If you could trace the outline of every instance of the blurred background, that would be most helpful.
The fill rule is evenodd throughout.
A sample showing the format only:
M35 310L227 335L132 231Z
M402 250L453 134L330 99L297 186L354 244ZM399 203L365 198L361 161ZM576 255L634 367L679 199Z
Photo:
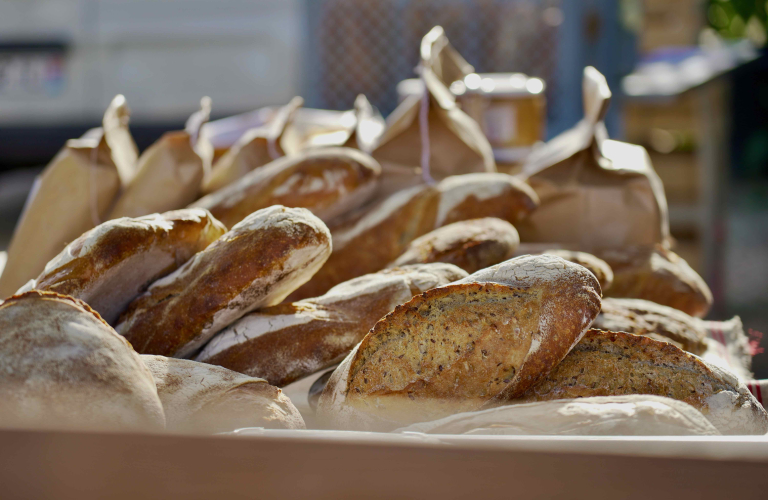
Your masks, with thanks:
M443 26L453 46L480 72L521 72L546 81L546 139L572 126L582 117L581 82L583 66L594 65L605 75L615 95L606 121L612 137L645 146L665 186L676 249L708 282L716 299L709 319L725 319L738 313L755 339L768 330L768 63L765 58L767 1L763 0L85 0L0 0L0 251L6 247L35 176L67 141L100 124L102 113L115 94L124 93L132 110L131 129L142 151L166 130L179 129L205 94L213 99L213 119L287 102L295 95L303 96L309 108L350 110L357 94L363 93L386 116L399 104L398 83L414 76L420 38L435 25ZM768 379L768 354L755 356L756 377Z

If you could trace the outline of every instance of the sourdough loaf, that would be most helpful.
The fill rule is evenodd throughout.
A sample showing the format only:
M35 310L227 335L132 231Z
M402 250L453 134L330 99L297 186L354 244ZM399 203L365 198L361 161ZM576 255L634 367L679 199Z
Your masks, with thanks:
M253 213L173 273L157 281L141 296L134 300L120 318L116 330L127 338L139 353L183 357L193 353L220 330L250 311L279 303L292 291L312 276L328 257L331 247L330 234L326 226L307 210L274 206Z
M723 434L765 434L768 430L768 414L736 376L681 350L671 344L627 333L590 330L565 358L546 376L514 402L518 403L597 396L615 396L635 394L659 395L683 401L697 409Z
M399 306L379 322L334 372L319 401L318 415L328 427L348 429L390 430L416 422L432 420L456 413L481 409L520 395L558 364L579 340L599 312L600 290L596 278L584 268L553 256L520 256L451 284L430 290Z
M453 223L434 230L414 240L405 252L387 267L394 267L412 264L442 262L453 264L466 271L472 273L510 259L519 243L519 237L514 227L509 222L496 218L489 217L481 219L472 219Z
M378 321L398 305L427 290L466 277L466 273L453 265L437 263L410 266L386 270L356 278L336 286L323 296L298 302L282 304L250 313L226 328L211 340L196 359L204 362L219 365L252 376L264 378L271 384L282 387L341 361Z
M154 281L172 272L225 233L227 229L203 209L186 209L136 218L122 218L106 222L87 232L72 242L56 257L47 264L43 272L36 281L34 288L72 296L86 302L109 323L115 322L122 311Z
M461 413L430 422L418 423L398 430L397 432L419 432L433 434L509 435L577 435L624 436L720 435L716 428L697 410L688 404L670 398L644 395L630 395L609 397L593 397L540 402L500 407L474 412Z
M141 355L142 360L152 374L157 387L157 393L162 403L166 418L166 430L173 432L209 434L234 431L239 428L256 427L287 429L301 429L305 427L303 419L290 400L277 388L260 379L251 377L222 368L193 361L150 355Z
M326 223L362 205L374 195L380 173L380 165L364 152L348 148L323 148L279 159L249 173L237 181L195 202L193 206L207 209L227 226L231 227L254 211L274 205L307 208Z
M593 273L599 282L604 295L613 283L613 272L609 265L604 261L591 254L584 252L562 249L551 249L542 252L551 255L555 255L569 261L583 266Z
M669 342L689 352L700 355L707 349L706 333L700 321L678 310L641 299L628 299L606 298L602 301L601 312L592 324L595 328L611 331L618 331L641 335L645 335L655 339Z
M32 291L10 298L0 305L0 400L0 427L44 428L49 429L157 431L164 429L164 413L151 375L131 346L84 303L76 299L49 292Z
M312 280L289 297L291 301L322 295L332 287L347 280L383 269L405 251L413 240L439 227L459 221L485 217L496 217L513 223L527 216L538 204L535 193L524 183L506 174L482 173L450 177L432 186L421 185L400 191L348 218L342 223L332 225L334 251L328 261Z
M711 291L702 278L688 265L686 261L670 250L658 246L652 249L637 248L614 251L604 251L598 255L609 264L614 273L614 282L605 295L612 297L645 299L680 310L692 316L703 317L708 313L713 300Z

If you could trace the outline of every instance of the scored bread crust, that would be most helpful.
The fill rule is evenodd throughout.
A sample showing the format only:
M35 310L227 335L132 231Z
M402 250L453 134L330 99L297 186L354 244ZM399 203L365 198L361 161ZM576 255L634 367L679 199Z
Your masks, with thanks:
M592 324L596 328L609 331L618 331L648 336L657 340L667 341L691 353L700 355L707 349L706 332L700 320L692 317L679 310L649 301L640 299L605 298L602 303L601 312Z
M191 361L152 355L141 355L142 360L152 374L157 387L157 392L164 409L166 420L166 430L173 432L212 434L222 432L229 432L246 427L257 427L287 429L305 429L303 418L287 396L279 389L258 378L254 378L219 367Z
M596 278L584 268L555 256L522 256L481 271L454 283L427 291L398 307L379 322L335 372L321 397L318 409L321 418L331 427L389 430L415 422L436 419L454 413L492 406L521 394L556 365L587 330L600 308L600 289Z
M509 222L496 218L489 217L456 222L434 230L414 240L405 252L387 267L395 267L412 264L442 262L453 264L470 273L480 270L510 259L519 244L519 237L514 227Z
M511 402L515 403L584 397L641 394L664 396L685 402L697 409L723 434L765 434L768 430L768 414L737 377L670 344L645 337L621 332L611 332L593 329L589 331L565 358L546 376L519 398Z
M611 286L614 278L612 269L605 261L589 253L564 249L552 249L542 252L551 255L555 255L574 263L584 266L594 274L598 280L604 294Z
M375 193L382 168L374 159L361 151L348 148L323 148L292 156L284 157L258 168L236 181L194 202L192 206L206 208L228 227L232 227L254 211L274 205L307 208L323 221L328 222L365 204Z
M466 277L467 273L450 264L434 263L384 270L374 274L362 276L336 286L323 296L293 303L282 304L250 313L223 330L209 342L196 359L203 362L219 365L244 374L263 378L275 386L282 387L340 362L377 322L398 305L427 290Z
M116 330L127 338L139 353L183 357L193 353L220 330L250 311L281 302L285 296L312 276L328 257L331 247L330 234L323 222L304 209L275 206L253 213L176 271L155 283L141 296L134 300L120 318Z
M77 299L55 293L34 290L10 298L0 305L0 367L0 427L42 428L51 429L161 431L165 425L163 410L151 375L128 343L121 337L88 305Z
M34 285L35 289L56 292L83 300L99 313L108 323L114 323L122 311L153 282L175 270L226 232L226 228L204 209L185 209L135 218L122 218L106 222L87 232L72 242L56 257L48 263Z
M487 217L495 217L513 223L527 216L538 204L538 199L534 191L525 183L509 175L494 173L481 173L449 177L432 186L421 185L399 191L380 202L346 218L344 222L332 226L334 251L328 261L313 279L290 296L289 300L294 301L322 295L335 285L353 278L381 270L402 254L413 240L439 227L463 220Z

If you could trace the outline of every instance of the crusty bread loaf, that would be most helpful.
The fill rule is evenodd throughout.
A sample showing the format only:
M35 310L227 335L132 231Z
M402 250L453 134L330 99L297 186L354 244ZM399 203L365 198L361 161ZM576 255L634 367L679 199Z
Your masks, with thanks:
M680 310L692 316L703 317L708 313L713 300L711 291L702 278L688 265L686 261L673 252L658 246L654 249L630 249L618 251L605 251L597 255L610 265L614 274L614 281L610 289L606 291L606 296L612 297L645 299Z
M226 328L211 340L196 359L203 362L215 364L249 375L264 378L271 384L282 387L341 361L378 321L397 306L409 300L415 295L437 286L444 285L467 276L461 269L449 264L436 263L410 266L386 270L356 278L336 286L323 296L298 302L283 304L259 310L243 317Z
M706 333L700 321L678 310L641 299L628 299L606 298L602 301L601 312L592 324L595 328L611 331L618 331L641 335L645 335L655 339L669 342L689 352L699 355L706 350Z
M474 412L461 413L430 422L418 423L398 430L398 432L419 432L433 434L509 435L568 435L635 436L700 435L720 435L717 429L697 410L688 404L670 398L645 395L628 395L630 396L594 397L538 402L500 407Z
M733 374L707 363L671 344L627 333L590 330L557 367L514 402L525 402L597 396L613 396L635 394L645 394L669 397L688 403L698 410L723 434L765 434L768 430L768 413Z
M307 208L322 220L326 222L361 206L374 195L381 169L377 162L363 152L349 148L323 148L276 160L249 173L235 182L195 202L192 206L206 208L228 227L232 227L254 211L274 205Z
M114 323L122 311L153 282L175 270L226 232L226 228L203 209L186 209L136 218L122 218L106 222L87 232L72 242L56 257L47 264L43 272L36 281L34 288L72 296L86 302L109 323Z
M457 282L425 292L397 308L378 323L335 371L319 401L318 415L328 427L353 429L390 430L412 423L440 418L457 412L477 410L519 396L560 362L585 332L600 309L600 289L596 278L584 268L556 257L543 255L520 257L483 270Z
M9 298L0 307L0 427L44 428L51 429L161 431L164 427L164 414L151 375L131 346L84 303L76 299L49 292L31 291Z
M332 225L334 251L328 261L314 278L288 298L294 301L322 295L332 287L347 280L383 269L405 251L413 240L439 227L458 221L486 217L494 217L513 222L525 217L536 207L538 200L532 189L523 182L506 174L482 173L449 177L433 186L421 185L400 191L348 218L342 224Z
M162 403L166 418L166 430L173 432L209 434L232 431L246 427L257 427L287 429L305 429L304 421L298 411L281 390L268 384L265 380L251 377L222 368L193 361L150 355L141 355L142 360L153 376L157 387L157 393Z
M453 223L434 230L414 240L405 252L387 267L394 267L412 264L442 262L453 264L466 271L472 273L510 259L519 243L519 237L514 227L509 222L496 218L489 217L480 219L472 219Z
M609 265L604 261L591 254L584 252L562 249L550 249L542 252L551 255L555 255L574 263L584 266L594 274L600 283L604 295L613 283L613 272Z
M312 276L330 254L330 234L326 226L307 210L275 206L253 213L204 250L198 253L177 271L156 282L141 296L134 300L122 315L116 327L117 331L126 337L140 353L184 357L193 353L220 330L250 311L279 303L292 291Z

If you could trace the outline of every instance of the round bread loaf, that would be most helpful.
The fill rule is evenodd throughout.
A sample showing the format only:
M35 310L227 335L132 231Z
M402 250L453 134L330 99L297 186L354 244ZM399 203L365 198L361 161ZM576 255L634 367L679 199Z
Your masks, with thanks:
M218 365L246 374L263 378L278 387L282 387L341 361L378 321L398 305L427 290L466 277L467 273L450 264L435 263L410 266L386 270L356 278L332 288L327 294L317 298L265 308L247 315L223 330L211 340L196 359L204 362Z
M510 259L519 243L519 238L516 230L509 222L496 218L489 217L456 222L436 229L414 240L405 252L387 267L394 267L412 264L440 262L453 264L466 271L472 273Z
M309 279L326 260L331 250L330 234L326 226L306 209L273 206L253 213L204 250L198 253L177 271L156 282L141 296L134 300L120 318L115 330L127 338L139 353L179 357L191 355L219 331L252 310L279 303L291 292Z
M161 431L164 427L165 421L162 407L151 375L131 346L84 303L76 299L49 292L31 291L10 298L0 305L0 427L91 430Z
M613 272L609 265L604 261L591 254L584 252L562 249L551 249L543 252L550 255L555 255L569 261L583 266L593 273L599 281L601 288L604 294L611 287L613 280Z
M433 434L510 435L580 435L603 436L663 436L686 435L720 435L716 428L697 410L688 404L670 398L645 395L631 395L610 397L593 397L541 402L499 407L476 412L461 413L430 422L418 423L400 429L396 432L419 432Z
M185 209L135 218L122 218L106 222L87 232L72 242L56 257L47 264L44 271L37 279L33 288L72 296L86 302L109 323L114 323L127 306L153 282L175 270L226 232L226 228L203 209Z
M253 212L274 205L307 208L322 220L326 222L361 206L374 195L381 169L377 162L367 154L350 148L322 148L295 155L281 158L254 170L238 180L196 201L192 206L206 208L228 227L232 227Z
M173 432L210 434L222 432L228 432L247 427L258 427L284 429L305 429L304 422L299 412L281 390L268 384L265 380L247 376L219 367L188 360L183 360L151 355L141 355L142 360L154 377L158 394L166 416L166 430Z
M544 378L537 383L515 402L526 402L598 396L615 396L637 394L655 395L669 397L689 404L698 410L723 434L766 434L768 430L768 413L736 376L683 351L671 344L628 333L590 330L562 361Z
M398 307L379 322L334 372L319 401L318 415L329 427L346 429L389 430L415 422L432 420L456 413L481 409L520 395L562 360L591 324L600 309L600 287L593 274L582 267L554 256L541 255L520 257L483 270L457 282L427 291Z

